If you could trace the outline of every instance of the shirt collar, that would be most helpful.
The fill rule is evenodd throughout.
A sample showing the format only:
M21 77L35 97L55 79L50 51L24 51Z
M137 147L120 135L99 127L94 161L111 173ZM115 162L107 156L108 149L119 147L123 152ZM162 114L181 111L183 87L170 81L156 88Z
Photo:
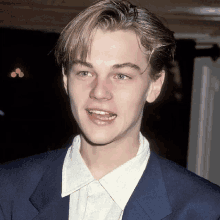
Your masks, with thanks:
M100 179L99 182L106 190L113 199L119 206L123 210L140 179L147 164L150 154L149 143L145 137L139 132L139 138L140 144L137 155L133 158L117 168ZM86 165L79 151L81 143L80 136L81 135L77 135L73 140L73 142L67 152L64 162L62 174L62 197L67 196L94 181L96 181L92 175L90 171Z
M85 163L79 151L81 143L80 135L77 135L73 140L72 144L69 148L66 155L64 162L62 173L62 197L64 197L78 190L79 189L95 180Z

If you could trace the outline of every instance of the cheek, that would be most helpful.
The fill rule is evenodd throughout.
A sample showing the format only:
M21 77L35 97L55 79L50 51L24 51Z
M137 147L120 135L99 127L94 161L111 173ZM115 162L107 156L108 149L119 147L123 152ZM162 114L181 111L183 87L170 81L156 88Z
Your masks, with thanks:
M83 90L80 86L71 82L67 85L69 85L68 89L71 105L73 111L76 112L78 108L82 106L82 103L84 99L83 98L84 95Z
M130 115L133 114L135 114L141 111L143 106L144 106L146 99L146 95L145 91L141 90L139 86L139 89L134 89L127 91L121 92L119 98L117 102L118 102L122 111L123 108L123 112Z

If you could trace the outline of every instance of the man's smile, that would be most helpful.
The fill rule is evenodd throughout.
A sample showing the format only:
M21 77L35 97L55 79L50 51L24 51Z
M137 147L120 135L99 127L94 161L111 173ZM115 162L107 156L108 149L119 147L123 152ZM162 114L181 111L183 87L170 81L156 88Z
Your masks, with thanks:
M110 113L103 111L92 110L86 109L87 114L90 120L97 125L107 125L112 124L112 122L116 119L117 115L113 113Z
M92 115L94 113L100 115L113 116L117 116L117 114L111 111L98 109L96 108L87 108L86 110Z

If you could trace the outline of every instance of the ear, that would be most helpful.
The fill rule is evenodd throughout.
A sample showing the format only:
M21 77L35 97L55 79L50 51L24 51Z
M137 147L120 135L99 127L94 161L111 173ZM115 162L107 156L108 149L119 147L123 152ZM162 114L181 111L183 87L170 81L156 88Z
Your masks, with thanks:
M150 103L154 102L158 97L161 91L165 78L165 72L163 69L160 73L161 76L155 81L152 80L150 83L150 84L147 96L146 101Z
M67 82L67 74L66 76L64 68L62 65L62 70L63 80L63 84L66 92L68 95Z

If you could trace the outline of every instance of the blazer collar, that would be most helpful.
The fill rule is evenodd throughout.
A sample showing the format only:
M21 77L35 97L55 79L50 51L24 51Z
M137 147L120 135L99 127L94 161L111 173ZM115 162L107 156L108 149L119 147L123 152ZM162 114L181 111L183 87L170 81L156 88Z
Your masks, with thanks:
M56 157L49 166L42 177L37 187L34 192L29 199L33 206L37 209L39 213L34 219L35 220L45 219L62 220L60 219L66 220L68 219L69 209L69 196L62 198L61 195L62 173L62 169L65 157L69 146L65 149L61 149Z
M165 186L161 169L158 156L153 152L151 150L151 154L148 163L147 167L144 172L138 184L128 202L125 208L122 220L142 220L158 220L162 219L171 213L172 209L170 205L169 200ZM63 164L68 148L60 150L59 156L55 159L53 161L42 177L36 189L30 198L30 201L35 208L40 212L34 219L35 220L45 219L62 220L60 219L66 220L68 219L69 211L69 196L63 198L61 197L62 171Z
M128 202L124 212L122 220L132 220L136 219L141 220L158 220L162 219L168 215L172 213L172 209L169 200L165 186L161 169L158 156L152 151L148 163L147 167L144 172L138 184Z

